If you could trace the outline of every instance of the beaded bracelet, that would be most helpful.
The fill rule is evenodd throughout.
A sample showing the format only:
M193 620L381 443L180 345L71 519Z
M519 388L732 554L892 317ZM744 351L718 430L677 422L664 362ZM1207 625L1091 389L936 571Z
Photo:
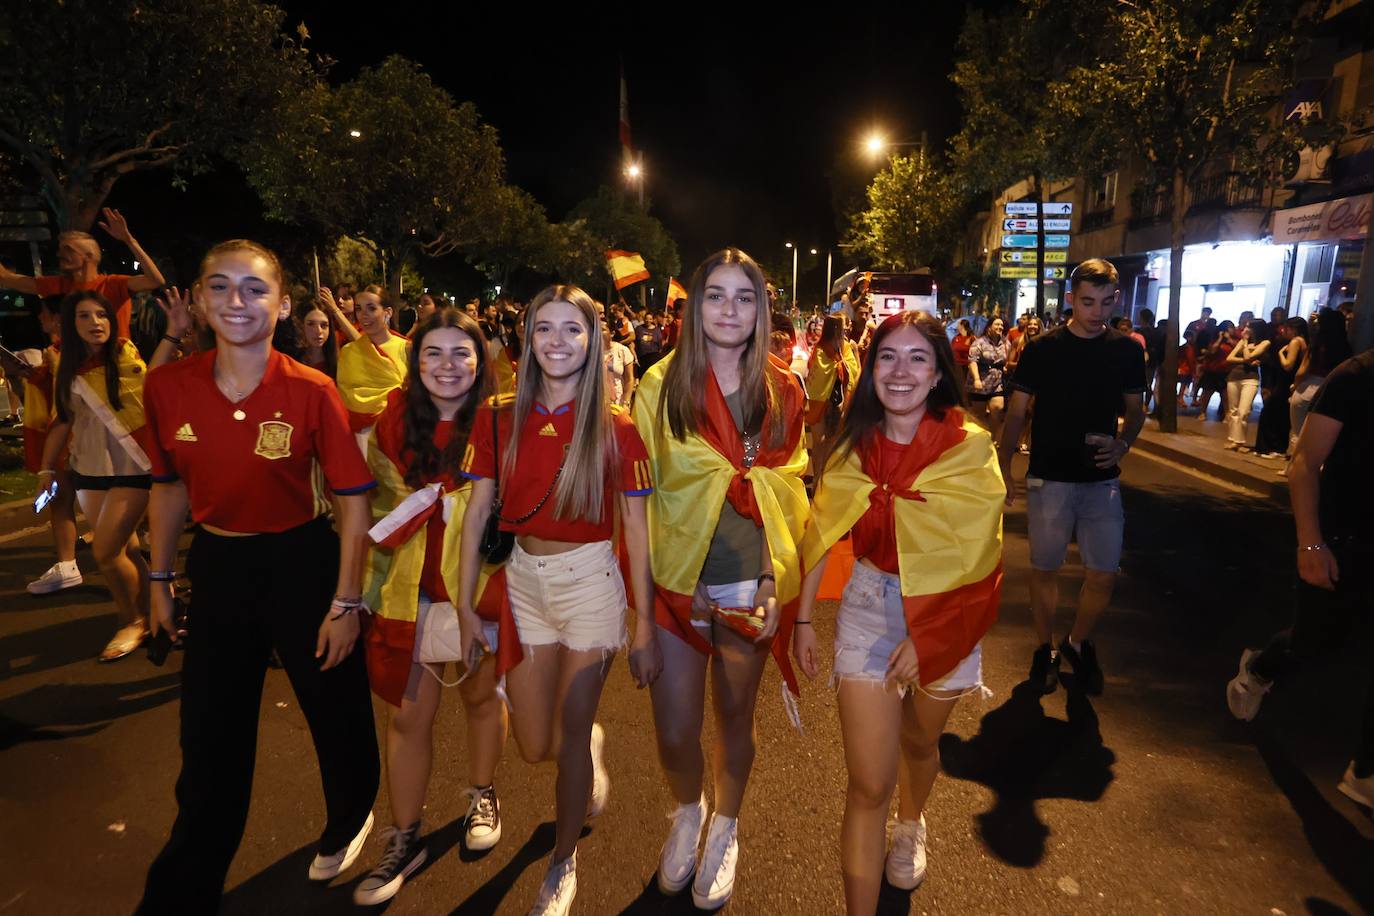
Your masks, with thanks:
M148 580L152 582L172 582L176 580L176 575L175 571L166 570L168 571L150 571L148 575Z

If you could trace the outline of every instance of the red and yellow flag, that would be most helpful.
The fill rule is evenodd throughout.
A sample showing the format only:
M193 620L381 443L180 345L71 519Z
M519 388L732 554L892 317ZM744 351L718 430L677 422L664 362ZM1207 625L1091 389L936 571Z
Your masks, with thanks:
M702 653L713 649L692 627L690 604L723 506L727 500L742 515L752 518L767 534L781 614L772 649L787 689L794 695L800 695L788 654L798 605L802 577L798 547L810 514L803 479L808 460L802 434L802 393L794 375L770 361L768 368L783 395L783 404L769 404L768 411L783 410L786 430L781 442L761 448L751 467L743 467L744 444L713 374L708 375L703 429L681 441L673 437L657 408L665 371L675 355L670 353L643 375L633 407L633 419L649 452L654 491L647 503L657 622Z
M393 334L380 348L367 335L363 335L343 347L339 353L336 377L338 389L345 407L350 414L350 424L354 432L359 432L371 426L386 407L390 393L402 386L407 376L407 339Z
M613 249L606 251L607 266L613 278L617 292L635 283L649 279L650 274L642 257L639 253Z
M688 299L688 294L684 287L674 278L670 278L668 284L668 288L666 304L671 307L672 303L680 299Z
M996 619L1002 585L1002 515L1005 490L990 435L954 408L942 420L924 419L895 472L886 480L877 480L876 450L857 449L828 467L815 494L811 521L802 543L804 566L810 570L871 508L889 514L896 542L901 590L908 632L918 655L920 685L926 685L950 673L971 652Z

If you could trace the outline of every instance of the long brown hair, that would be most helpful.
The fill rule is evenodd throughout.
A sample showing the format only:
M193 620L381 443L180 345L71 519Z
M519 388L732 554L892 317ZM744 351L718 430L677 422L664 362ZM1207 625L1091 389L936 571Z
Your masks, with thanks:
M824 471L834 462L843 461L857 447L870 445L885 416L885 409L877 396L874 375L876 362L884 339L902 327L914 327L932 347L940 377L927 396L926 409L935 419L942 419L950 408L967 406L966 395L951 345L940 322L926 312L910 310L897 313L884 320L874 332L863 363L863 367L838 431L821 449L823 458L815 465Z
M555 284L544 288L527 306L524 317L524 334L509 441L503 459L503 476L512 481L517 458L520 432L543 386L543 371L533 353L534 329L540 309L550 302L565 302L578 309L588 329L588 344L586 358L577 387L573 435L556 490L555 516L564 519L584 519L594 524L601 522L609 469L618 463L618 452L606 390L601 323L593 300L585 291L573 284Z
M61 304L61 346L56 383L56 416L62 423L70 422L73 416L71 408L71 387L82 365L93 356L99 355L103 359L106 393L111 408L116 411L121 409L118 357L122 344L117 335L117 324L114 310L108 300L99 292L78 290L66 295ZM103 346L97 353L79 336L76 325L76 307L85 301L93 301L105 311L110 328Z
M404 433L402 455L409 456L405 479L406 485L417 489L439 474L455 474L460 466L478 407L491 391L486 341L476 321L464 313L450 307L438 310L414 329L408 360L408 373L405 389ZM424 339L431 331L453 327L468 336L475 346L477 361L475 381L455 415L452 438L441 453L433 439L439 419L439 412L420 376L420 357Z
M780 406L783 402L777 381L769 372L769 342L772 326L766 295L766 280L758 265L748 254L737 248L726 248L705 259L695 270L691 279L678 342L665 374L657 408L659 417L666 417L671 434L680 441L699 430L706 412L706 380L710 369L702 313L707 281L712 272L722 266L737 266L745 273L754 288L756 307L755 328L740 357L740 404L746 430L759 429L767 415L768 427L764 432L766 445L781 442L785 432L785 421ZM780 405L769 414L766 409L771 405Z
M826 316L823 322L821 335L817 343L816 347L826 353L834 360L839 360L842 355L845 337L843 316L837 312Z

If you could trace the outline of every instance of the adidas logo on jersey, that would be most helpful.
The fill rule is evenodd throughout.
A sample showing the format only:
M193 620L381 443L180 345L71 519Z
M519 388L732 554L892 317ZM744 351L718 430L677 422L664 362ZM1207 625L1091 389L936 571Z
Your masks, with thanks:
M540 437L557 437L558 434L552 422L548 422L539 432Z
M197 437L193 431L189 422L183 424L177 431L174 438L178 441L194 442L198 441Z

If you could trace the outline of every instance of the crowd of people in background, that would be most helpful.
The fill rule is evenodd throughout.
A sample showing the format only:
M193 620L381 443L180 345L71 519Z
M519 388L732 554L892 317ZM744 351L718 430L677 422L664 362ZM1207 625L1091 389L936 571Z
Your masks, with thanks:
M24 396L28 457L51 518L56 563L28 588L41 595L77 584L75 508L79 504L121 621L100 660L182 646L182 770L176 784L178 819L149 873L140 913L213 912L246 823L256 750L258 704L268 663L284 666L312 733L327 812L309 878L326 882L354 865L371 832L384 752L391 814L381 857L353 894L363 906L388 901L428 859L421 817L433 762L433 724L446 686L458 686L468 734L466 847L490 850L503 836L495 771L511 732L525 761L556 766L554 852L531 913L566 914L577 891L577 838L607 804L611 787L597 707L615 655L626 648L632 679L648 691L660 762L674 807L658 861L658 887L712 910L729 902L742 849L738 820L757 750L754 717L764 666L778 664L789 720L800 727L798 669L810 679L831 668L849 771L838 856L849 912L873 913L883 877L899 889L919 886L927 870L926 804L939 771L938 739L957 700L983 688L981 645L1001 603L1003 512L1024 492L1032 553L1030 683L1045 694L1060 684L1097 695L1105 683L1092 632L1109 605L1123 549L1119 465L1161 399L1205 413L1219 395L1230 447L1291 460L1295 476L1318 486L1305 423L1348 472L1368 452L1368 365L1352 371L1343 314L1213 323L1207 310L1183 332L1177 391L1160 391L1165 332L1148 311L1120 316L1118 273L1106 260L1079 264L1057 313L941 317L912 310L877 319L861 279L823 309L788 308L748 254L728 247L700 264L681 299L648 309L555 283L530 299L453 302L429 290L412 297L349 280L294 296L277 255L255 242L234 239L211 248L189 289L170 288L116 211L101 226L140 259L139 276L101 275L95 238L65 233L58 276L35 279L0 269L0 285L34 295L49 346L3 367ZM1322 504L1299 519L1301 576L1316 589L1299 618L1304 634L1339 576L1368 549L1347 534L1349 514ZM1245 659L1228 692L1237 715L1249 718L1297 646L1290 634ZM851 559L827 666L812 626L825 569L842 543ZM1074 539L1086 570L1072 623L1055 641L1059 573ZM1341 784L1348 795L1374 805L1374 752L1367 739ZM703 732L708 678L715 724L708 807ZM150 321L132 322L132 296L162 288ZM377 749L370 693L386 706L385 746ZM1333 416L1366 438L1352 447L1329 428ZM180 579L190 578L190 615L175 613ZM1012 472L1018 454L1031 456L1023 488ZM187 523L194 530L183 574L177 570ZM899 817L889 845L884 832L895 792ZM1258 397L1264 404L1252 443L1248 420ZM1324 385L1342 379L1340 408Z

